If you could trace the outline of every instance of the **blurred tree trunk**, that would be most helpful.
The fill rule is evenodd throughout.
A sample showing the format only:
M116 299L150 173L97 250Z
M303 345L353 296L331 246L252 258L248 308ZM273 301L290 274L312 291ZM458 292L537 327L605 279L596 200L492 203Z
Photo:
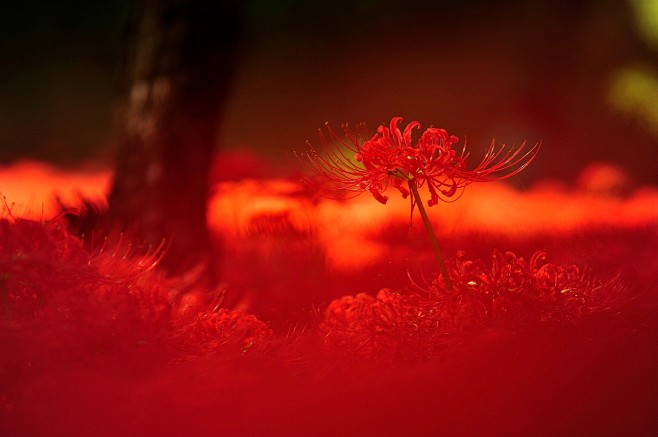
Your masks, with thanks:
M173 274L210 261L211 249L206 222L209 166L213 155L218 125L232 76L241 21L241 0L136 0L131 32L131 38L122 69L122 99L116 113L118 147L115 168L115 179L109 199L109 218L113 225L132 230L136 242L156 246L165 237L171 244L163 263L165 270Z

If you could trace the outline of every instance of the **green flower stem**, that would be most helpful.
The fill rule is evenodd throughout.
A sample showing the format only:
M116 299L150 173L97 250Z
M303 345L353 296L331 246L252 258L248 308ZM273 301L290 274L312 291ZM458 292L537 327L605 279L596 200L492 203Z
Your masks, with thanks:
M430 241L435 255L438 261L441 273L444 279L445 285L448 291L453 291L453 286L443 257L437 241L436 236L431 225L426 211L419 193L416 181L414 178L408 178L408 184L411 192L415 199L415 203L418 207L419 212L423 220L426 229L429 235Z

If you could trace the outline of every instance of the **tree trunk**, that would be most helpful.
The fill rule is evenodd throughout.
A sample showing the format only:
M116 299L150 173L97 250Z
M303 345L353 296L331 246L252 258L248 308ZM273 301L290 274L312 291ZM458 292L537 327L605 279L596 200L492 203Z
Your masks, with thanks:
M168 273L176 274L203 263L208 266L212 255L206 224L206 206L208 198L208 174L216 140L217 128L232 76L241 17L240 0L137 0L132 33L132 39L123 69L123 98L117 111L117 134L118 146L114 184L109 199L109 218L112 224L129 230L138 243L157 245L165 238L171 243L162 265Z

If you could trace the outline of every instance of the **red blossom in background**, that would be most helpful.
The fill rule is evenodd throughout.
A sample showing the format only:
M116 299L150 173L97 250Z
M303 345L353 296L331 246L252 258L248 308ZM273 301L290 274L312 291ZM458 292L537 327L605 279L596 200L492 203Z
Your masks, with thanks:
M472 171L466 168L467 153L465 144L460 153L452 149L459 142L459 138L442 129L431 127L425 130L415 142L412 134L414 129L421 129L420 123L414 120L401 131L399 127L402 117L393 117L388 128L380 124L375 135L368 140L365 128L361 123L354 132L346 125L342 125L346 141L340 138L327 123L326 128L328 136L320 129L320 150L311 147L302 157L315 174L327 178L333 185L333 189L352 191L357 193L369 191L378 202L385 204L389 198L384 194L389 185L399 190L405 199L410 192L402 183L413 181L420 187L426 184L430 193L429 206L435 205L440 201L448 201L470 183L506 179L519 173L534 159L539 149L540 143L524 153L525 143L518 147L497 146L493 140L482 160Z

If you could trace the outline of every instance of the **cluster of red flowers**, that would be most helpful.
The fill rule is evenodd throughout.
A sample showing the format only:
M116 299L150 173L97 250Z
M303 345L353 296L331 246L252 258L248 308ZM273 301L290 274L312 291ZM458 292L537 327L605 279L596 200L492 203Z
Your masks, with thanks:
M606 282L590 278L575 265L563 266L547 263L545 252L536 252L528 263L511 252L504 253L495 250L490 267L480 260L467 260L463 252L449 261L449 271L454 284L454 291L446 291L438 275L429 285L417 286L418 291L402 292L385 289L373 297L363 293L338 299L332 302L327 309L321 327L326 345L331 352L351 359L411 361L428 359L469 334L476 334L492 328L519 328L539 324L563 324L577 321L588 315L600 313L608 309L612 301L623 298L623 288L616 279Z
M524 153L524 145L506 150L505 144L498 148L493 140L482 161L471 171L466 168L467 153L465 144L460 154L452 148L459 142L458 137L448 134L447 130L430 127L414 142L412 134L414 129L421 129L421 124L416 121L411 122L401 131L399 127L402 117L396 117L391 120L389 128L380 124L375 135L366 141L367 135L364 125L358 125L355 133L346 125L342 125L348 142L342 141L327 123L328 138L320 129L321 149L317 150L312 146L302 157L315 173L330 180L334 184L332 188L357 192L369 191L378 202L386 203L388 198L384 193L389 185L399 190L405 199L410 191L402 184L413 180L420 187L427 185L430 195L428 206L436 205L439 201L448 201L470 183L498 180L508 178L522 171L535 157L539 149L539 144Z
M119 236L106 241L101 248L91 253L86 250L80 240L68 232L66 222L61 218L40 222L9 217L0 220L0 338L4 343L4 364L28 361L50 360L55 356L64 357L93 352L157 344L164 351L168 350L172 354L194 355L201 350L219 350L227 357L237 357L258 350L263 350L269 345L271 330L260 319L242 312L208 308L202 305L194 307L194 312L181 317L182 309L174 295L172 281L164 278L155 269L161 256L158 250L140 256L127 240ZM0 380L4 369L0 365Z

